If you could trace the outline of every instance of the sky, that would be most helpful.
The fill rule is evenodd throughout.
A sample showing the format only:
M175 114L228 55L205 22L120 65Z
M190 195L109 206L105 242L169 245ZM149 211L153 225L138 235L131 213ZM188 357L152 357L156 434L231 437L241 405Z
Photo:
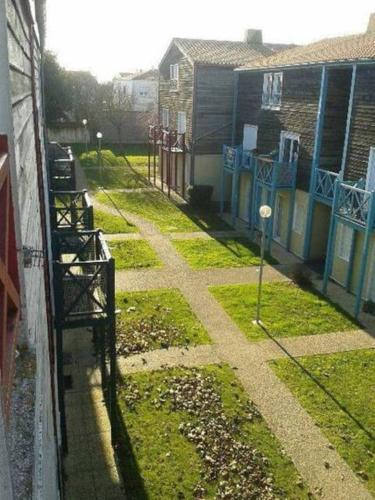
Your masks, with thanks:
M229 40L242 40L246 28L262 29L264 42L305 44L322 38L362 32L366 29L370 12L375 12L375 0L340 1L336 0L265 0L261 2L252 0L190 0L186 1L168 0L154 1L144 0L47 0L47 48L56 54L61 65L72 70L89 70L102 81L109 80L120 72L143 70L157 66L173 37L203 38Z

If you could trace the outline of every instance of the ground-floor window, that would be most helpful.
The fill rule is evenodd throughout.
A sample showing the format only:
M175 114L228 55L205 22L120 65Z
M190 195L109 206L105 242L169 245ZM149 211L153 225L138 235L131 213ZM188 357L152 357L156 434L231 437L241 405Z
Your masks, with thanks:
M292 227L293 231L300 235L303 233L304 217L304 206L297 202L294 206L293 222L293 226Z
M352 240L353 236L353 229L345 224L339 223L337 230L337 251L339 258L348 262L349 262L350 258Z

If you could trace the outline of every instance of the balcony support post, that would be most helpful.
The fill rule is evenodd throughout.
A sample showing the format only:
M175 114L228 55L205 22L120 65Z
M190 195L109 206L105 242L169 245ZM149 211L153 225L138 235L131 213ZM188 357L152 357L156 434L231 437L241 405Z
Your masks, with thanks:
M231 211L231 220L232 226L235 226L236 220L238 213L238 199L239 189L240 167L240 161L241 159L239 154L239 150L236 150L235 156L234 169L232 176L232 195L231 200L232 204Z
M296 164L293 164L293 180L292 187L290 192L289 207L288 219L287 240L286 248L288 252L290 250L291 242L292 229L293 223L294 207L295 203L296 185Z
M259 159L255 158L254 163L253 176L254 176L252 184L252 194L250 202L251 210L250 230L250 234L252 241L254 238L254 234L257 215L257 201L258 183L257 179L258 173L258 160Z
M253 214L252 199L253 195L255 178L254 177L254 166L250 169L250 178L248 196L248 227L250 231L252 227L252 212ZM250 162L253 162L253 166L254 165L254 161L252 158Z
M365 275L367 267L368 256L369 252L370 241L374 226L373 225L374 220L375 204L374 200L375 196L374 192L370 196L368 215L363 244L361 258L361 262L359 278L358 285L356 289L356 296L355 309L354 313L356 318L357 318L360 312L361 308L362 294L364 286L365 280Z
M225 185L225 163L226 147L224 144L223 149L223 154L222 159L223 157L221 174L220 185L220 216L223 217L224 211L225 196L226 192Z
M326 294L327 292L328 281L331 274L334 256L335 250L335 246L337 227L336 208L337 204L339 184L339 180L336 180L335 183L334 193L329 231L328 238L327 249L326 262L324 271L323 284L323 294Z
M308 202L306 226L303 250L303 259L307 260L309 256L312 231L314 200L314 193L316 181L316 170L319 166L323 132L327 96L328 78L328 74L326 66L323 66L322 71L321 78L320 93L317 116L312 164L312 171L310 177L309 198Z

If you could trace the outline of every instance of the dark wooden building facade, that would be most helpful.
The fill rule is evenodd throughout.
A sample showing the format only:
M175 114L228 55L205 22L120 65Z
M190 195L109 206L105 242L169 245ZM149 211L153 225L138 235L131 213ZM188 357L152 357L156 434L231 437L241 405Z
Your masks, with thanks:
M375 300L375 261L374 227L372 201L375 188L375 21L372 15L367 31L362 34L323 40L307 46L293 48L284 52L259 59L236 71L238 75L232 145L241 145L229 153L242 155L232 195L232 213L248 221L251 227L256 226L259 204L266 202L271 203L274 210L269 237L304 259L326 262L325 289L329 276L356 294L358 298L356 307L358 312L361 298ZM254 131L250 163L242 145L245 125ZM296 166L296 181L287 185L279 182L291 162ZM229 172L233 165L224 158L224 164ZM265 157L268 162L266 177L264 166ZM246 161L249 168L243 168Z

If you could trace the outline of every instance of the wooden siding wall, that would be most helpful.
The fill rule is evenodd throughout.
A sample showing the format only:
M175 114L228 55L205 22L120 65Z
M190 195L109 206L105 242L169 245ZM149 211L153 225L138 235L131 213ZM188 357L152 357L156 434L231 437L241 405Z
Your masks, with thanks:
M234 79L234 73L233 68L224 68L216 66L197 66L195 120L196 126L195 132L196 146L196 153L201 154L221 154L223 144L230 144L231 140L233 109Z
M345 172L345 179L353 180L357 180L362 177L366 179L370 147L375 146L375 65L367 66L358 66L357 71L357 77L353 104L352 117L347 160Z
M159 93L159 119L161 123L161 108L168 108L169 112L170 128L177 128L177 116L178 112L186 112L186 121L187 129L186 136L187 146L191 145L192 135L192 118L193 96L194 76L193 67L189 60L174 46L171 49L167 57L160 68ZM170 90L170 64L179 63L179 87L177 92Z
M12 110L13 139L16 173L12 189L17 194L19 220L17 221L21 230L21 244L37 250L46 250L43 246L41 219L41 208L38 191L37 151L36 142L36 122L38 121L41 144L43 148L41 96L41 55L37 33L31 28L32 20L30 14L32 5L29 0L4 0L6 4L9 72L11 87L10 105ZM53 398L51 386L51 373L48 338L48 320L47 315L43 265L34 265L24 270L25 304L24 324L28 334L28 340L35 348L36 357L35 394L35 419L28 424L35 427L33 432L35 450L31 461L33 465L31 478L24 474L24 481L33 484L33 498L58 499L57 459L54 432L53 413ZM46 177L45 162L42 157L44 177ZM37 113L34 113L33 102L34 94ZM35 94L33 87L33 67L34 71Z
M279 148L280 132L284 130L300 134L300 149L297 176L297 187L308 192L311 171L317 114L320 91L321 69L316 68L302 70L290 70L284 71L281 107L279 111L271 110L263 110L261 106L263 81L263 73L247 72L241 72L239 79L239 88L236 129L236 144L242 143L243 135L243 125L247 123L258 126L258 148L261 153L268 153Z
M351 68L333 69L328 69L328 84L326 105L324 115L324 124L320 160L320 167L331 171L340 172L344 143L348 108L350 93L352 70Z

